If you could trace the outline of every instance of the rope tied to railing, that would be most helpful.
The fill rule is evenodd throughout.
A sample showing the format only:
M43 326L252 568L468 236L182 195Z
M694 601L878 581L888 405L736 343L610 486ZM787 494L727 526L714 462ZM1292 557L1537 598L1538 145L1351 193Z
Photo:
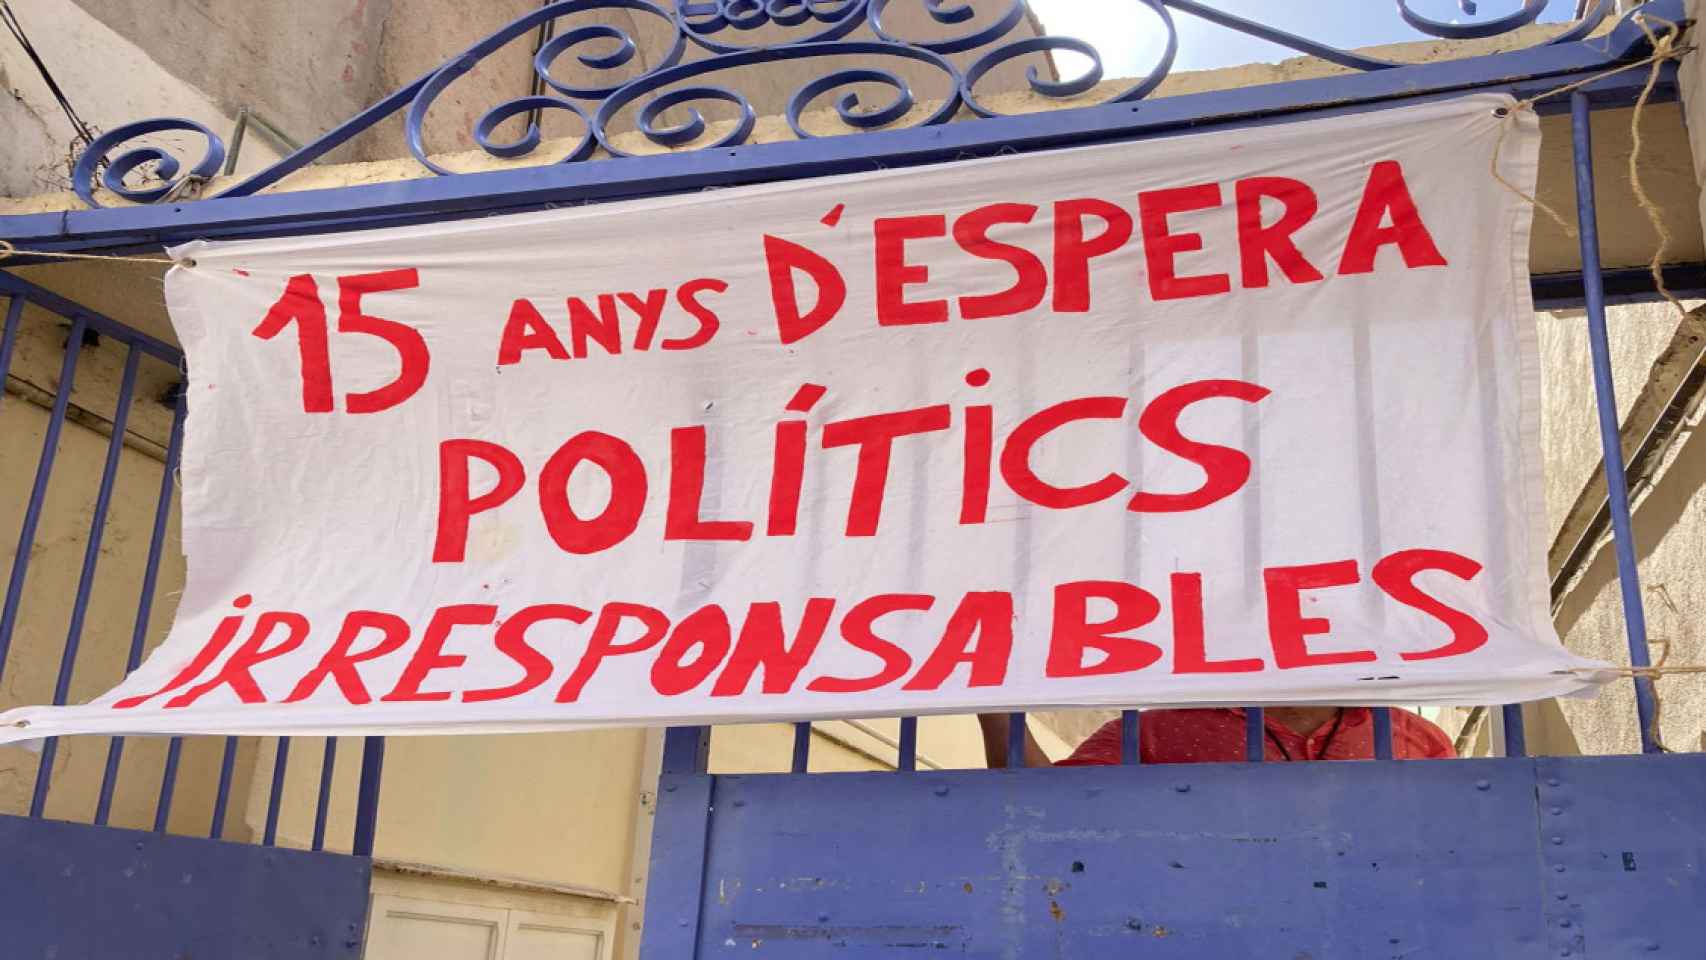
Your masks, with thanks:
M1654 639L1649 642L1661 648L1657 662L1650 666L1609 666L1572 668L1561 673L1581 675L1597 681L1608 682L1614 679L1646 680L1652 695L1654 709L1647 732L1651 741L1659 752L1671 752L1662 739L1660 726L1664 704L1657 687L1657 680L1670 675L1693 675L1706 674L1706 664L1689 664L1667 665L1671 647L1669 639Z
M1629 18L1644 32L1653 51L1646 57L1543 92L1516 102L1511 109L1501 108L1494 113L1500 117L1513 118L1522 111L1532 111L1537 102L1575 91L1609 77L1644 67L1649 68L1647 80L1633 108L1631 120L1631 149L1629 157L1629 179L1637 203L1646 214L1659 240L1648 266L1658 292L1683 316L1688 312L1667 287L1662 275L1662 266L1673 237L1658 207L1647 192L1641 177L1640 162L1643 150L1641 118L1666 62L1678 59L1697 48L1693 45L1679 45L1683 27L1668 19L1637 13ZM1579 238L1578 230L1552 207L1505 178L1499 171L1501 152L1510 123L1501 126L1490 158L1489 171L1498 183L1545 214L1570 238ZM1663 23L1667 29L1657 34L1648 23L1649 19Z
M14 256L25 256L60 259L128 262L141 263L193 266L194 262L190 260L181 261L160 257L144 257L21 250L7 240L0 239L0 263Z

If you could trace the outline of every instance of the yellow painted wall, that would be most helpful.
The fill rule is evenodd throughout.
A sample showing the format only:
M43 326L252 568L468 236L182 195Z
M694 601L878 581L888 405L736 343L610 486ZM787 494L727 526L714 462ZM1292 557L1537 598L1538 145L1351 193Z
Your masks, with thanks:
M72 422L62 429L55 465L30 557L23 600L0 687L0 708L51 701L89 535L89 524L107 451L108 437ZM88 699L110 688L123 674L155 513L162 468L160 461L128 449L122 453L69 697L74 702ZM47 411L10 393L0 398L0 577L10 577L16 543L49 419ZM48 816L84 820L92 817L109 747L106 738L78 737L60 743ZM128 741L114 798L113 825L152 827L166 743L161 737ZM181 801L174 806L170 827L175 832L205 831L212 810L206 801L219 763L218 743L197 743L187 746L180 766ZM21 746L0 747L0 812L17 813L28 809L39 757ZM172 546L162 563L147 634L150 647L165 635L183 579L183 558L177 550L176 509L167 535ZM109 345L84 351L118 350Z

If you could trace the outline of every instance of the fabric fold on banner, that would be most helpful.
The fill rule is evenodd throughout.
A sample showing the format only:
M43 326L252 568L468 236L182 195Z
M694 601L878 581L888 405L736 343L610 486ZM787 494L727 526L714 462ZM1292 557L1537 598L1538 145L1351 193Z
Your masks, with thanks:
M1527 265L1532 206L1490 173L1533 193L1539 122L1504 96L1479 96L1254 128L377 231L184 245L165 292L190 370L181 482L187 580L170 634L118 687L84 706L22 708L0 715L0 742L74 733L280 734L469 733L1049 708L1269 704L1495 704L1591 692L1593 663L1564 650L1549 620L1539 442L1539 363Z

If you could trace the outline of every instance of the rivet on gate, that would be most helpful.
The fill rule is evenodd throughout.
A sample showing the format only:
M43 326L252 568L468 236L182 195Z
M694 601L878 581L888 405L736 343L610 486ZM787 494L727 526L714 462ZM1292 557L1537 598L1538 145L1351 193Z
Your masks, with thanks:
M946 796L950 791L948 786L944 785L939 785L934 788L933 793L939 797Z
M1568 917L1559 919L1559 927L1563 928L1567 928L1571 926L1571 921Z
M744 799L736 799L731 802L734 807L743 807L746 802Z
M1191 788L1189 784L1185 783L1175 784L1175 792L1184 793L1189 792Z
M1490 789L1491 785L1490 780L1482 779L1475 782L1475 786L1477 790L1486 791Z
M1562 845L1564 842L1564 838L1561 836L1556 836L1556 835L1551 838L1552 845Z
M1550 810L1551 815L1556 816L1562 815L1564 811L1561 807L1553 806Z
M1568 893L1563 891L1559 891L1555 893L1555 898L1562 901L1568 899Z
M1553 867L1555 873L1562 873L1566 872L1566 866L1563 864L1558 864Z
M1560 783L1559 779L1555 777L1551 777L1546 780L1548 786L1553 787L1558 787Z

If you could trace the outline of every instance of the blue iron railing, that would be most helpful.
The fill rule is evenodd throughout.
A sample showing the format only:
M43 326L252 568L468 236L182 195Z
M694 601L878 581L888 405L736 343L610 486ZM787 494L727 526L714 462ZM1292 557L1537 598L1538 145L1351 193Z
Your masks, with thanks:
M52 695L54 705L67 703L84 635L89 604L96 587L108 519L142 362L161 364L176 372L184 364L179 349L10 274L0 271L0 296L7 299L4 328L0 335L0 382L5 379L23 329L26 305L33 305L69 326L33 483L29 489L0 615L0 673L3 677L19 616L29 593L26 587L38 530L48 498L81 358L87 349L85 334L99 333L101 343L122 346L125 357L97 494L89 515L89 529ZM168 549L167 535L186 410L181 391L173 401L173 414L125 663L126 674L141 663L157 591L160 566ZM371 855L384 740L370 737L363 752L355 831L349 849L358 854ZM184 738L172 737L163 760L153 820L154 832L166 832L177 792ZM121 773L126 738L113 736L110 741L90 823L108 826ZM233 786L239 738L225 738L208 837L222 839ZM27 813L35 819L45 816L60 742L56 737L44 741ZM289 752L287 738L281 738L276 752L262 844L275 845ZM326 739L311 849L324 850L337 741ZM137 570L113 571L101 582L110 590L121 576L137 574Z
M574 22L540 46L531 65L546 93L532 93L492 106L474 125L474 141L488 154L506 159L530 155L541 145L540 111L560 111L577 117L585 132L557 163L585 162L601 148L611 157L631 157L614 135L631 112L639 132L656 146L712 150L747 144L757 120L751 100L734 87L701 81L720 73L771 64L797 75L837 58L852 58L859 66L837 66L801 83L787 100L784 115L799 140L816 139L800 120L803 113L836 90L846 91L833 105L848 133L893 128L917 102L910 84L894 68L914 63L942 76L947 92L928 114L908 126L934 126L954 120L963 107L984 118L1002 113L978 88L997 66L1025 60L1027 89L1050 100L1080 97L1103 81L1106 68L1095 44L1085 38L1030 34L1025 0L913 0L947 36L905 37L886 17L905 0L680 0L673 4L643 0L559 0L516 19L297 151L219 194L227 198L254 196L387 118L404 111L409 149L426 168L439 175L452 173L429 157L423 129L432 104L452 83L512 41L566 18ZM123 199L147 203L176 195L183 176L205 179L220 171L226 148L217 133L193 120L159 117L122 126L99 137L79 159L72 176L77 194L93 208L97 183ZM1325 44L1279 27L1233 14L1199 0L1133 0L1165 34L1160 54L1143 75L1100 98L1100 103L1128 103L1150 97L1173 70L1180 47L1175 12L1353 70L1378 73L1411 65ZM1500 36L1539 22L1552 0L1525 0L1511 14L1474 21L1438 20L1417 12L1411 0L1396 0L1396 16L1421 39L1467 40ZM208 144L202 158L186 172L179 160L157 146L106 156L131 139L170 131L198 133ZM1590 36L1614 10L1614 0L1579 0L1575 20L1542 45L1563 46ZM590 21L585 17L617 13L649 22L663 34L640 59L640 40L616 20ZM706 141L707 121L693 103L731 104L738 118L722 136ZM1056 79L1048 54L1077 54L1088 65L1074 78ZM495 139L499 127L514 117L529 117L524 133L508 143ZM864 104L855 86L887 88L887 102ZM131 173L151 167L154 182L144 187L126 183ZM574 63L574 79L561 79L553 71L568 58ZM1458 0L1466 16L1478 13L1474 0ZM864 26L872 39L852 36Z

